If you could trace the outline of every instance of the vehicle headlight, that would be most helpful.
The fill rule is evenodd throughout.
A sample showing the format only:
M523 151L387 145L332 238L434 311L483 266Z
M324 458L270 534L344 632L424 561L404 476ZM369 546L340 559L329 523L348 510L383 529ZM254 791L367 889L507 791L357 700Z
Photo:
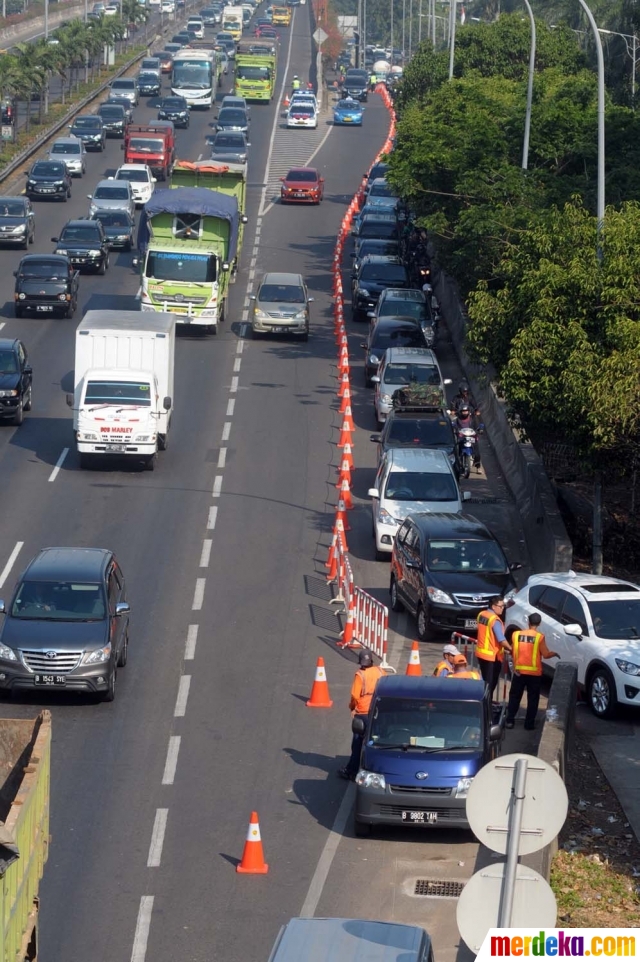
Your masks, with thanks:
M305 319L306 315L306 309L304 309L300 311L294 316L295 321L296 320L300 320Z
M355 780L356 784L362 787L378 789L384 791L386 787L385 775L379 773L369 772L365 770L360 770L357 775Z
M621 671L628 674L635 675L640 675L640 665L627 661L623 659L615 658L616 664Z
M17 657L12 649L4 645L0 645L0 660L7 661L17 661Z
M67 296L68 296L66 293L62 293L58 295L58 300L65 301L67 300Z
M391 395L387 394L382 394L381 397L381 402L386 404L390 404L392 400Z
M18 391L14 389L10 390L0 390L0 397L14 397L18 396Z
M455 793L455 798L466 798L472 782L473 778L471 777L459 778Z
M441 604L454 604L453 600L449 594L437 588L430 586L427 587L427 592L429 599L433 602Z
M66 256L68 253L67 249L57 248L56 249L56 253L62 255Z
M367 297L367 298L371 296L368 290L360 287L357 290L357 294L363 297Z
M377 365L380 363L379 359L376 355L372 354L369 357L369 363L372 365Z
M26 224L22 224L13 228L12 232L17 234L20 233L24 233L26 229Z
M381 507L378 513L378 518L381 523L395 526L400 522L391 515L386 509Z
M19 300L23 300L26 298L26 294L23 292L22 292L18 294L18 298Z
M254 307L254 315L257 319L264 320L268 319L268 314L256 307L255 309Z
M100 250L90 250L89 253L89 255L95 257L100 256L101 252Z
M90 651L85 653L82 660L82 664L95 664L107 662L110 659L112 648L110 643L102 648Z
M503 595L503 599L506 605L513 603L515 596L517 592L517 588L512 588Z

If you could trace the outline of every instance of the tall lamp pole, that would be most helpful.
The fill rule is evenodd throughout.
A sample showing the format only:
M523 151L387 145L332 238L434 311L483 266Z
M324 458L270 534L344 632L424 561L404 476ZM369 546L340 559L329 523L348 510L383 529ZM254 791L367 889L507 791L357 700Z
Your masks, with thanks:
M436 13L435 0L430 0L431 21L432 43L434 51L436 48Z
M45 0L44 11L44 37L46 41L49 35L49 0Z
M533 85L535 66L536 42L536 30L535 21L529 0L524 0L525 5L528 13L531 27L531 39L527 96L523 146L522 163L522 170L528 170L528 164L532 103Z
M603 34L618 36L624 39L627 51L632 60L632 77L631 84L633 105L635 110L636 71L638 39L636 35L629 35L602 28L598 28L598 33ZM631 40L631 49L628 41Z
M578 0L588 19L594 35L596 47L598 72L597 122L598 137L597 166L597 253L599 261L602 261L602 255L601 236L604 225L605 211L605 100L604 59L601 38L595 19L585 0Z
M449 71L449 80L453 79L454 67L455 39L456 25L456 0L450 0L449 42L450 46Z

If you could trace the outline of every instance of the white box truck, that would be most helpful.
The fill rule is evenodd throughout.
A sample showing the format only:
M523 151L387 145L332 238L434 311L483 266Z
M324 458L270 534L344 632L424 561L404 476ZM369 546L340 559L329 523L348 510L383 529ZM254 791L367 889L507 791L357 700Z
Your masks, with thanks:
M86 313L76 331L74 393L66 398L74 413L74 433L82 467L86 467L97 457L115 457L141 461L148 470L154 470L158 450L166 448L173 406L175 338L176 315L158 312L91 310Z

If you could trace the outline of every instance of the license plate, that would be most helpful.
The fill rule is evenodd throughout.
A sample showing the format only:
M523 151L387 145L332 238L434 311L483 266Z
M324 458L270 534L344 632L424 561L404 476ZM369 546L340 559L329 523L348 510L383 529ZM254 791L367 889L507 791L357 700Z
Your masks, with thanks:
M35 685L46 686L61 686L66 685L66 676L51 674L44 674L42 675L34 675L34 681Z
M105 450L111 452L126 452L126 444L110 443L105 444Z
M464 623L464 627L468 629L476 629L477 627L477 620L475 619L465 619Z
M36 310L39 312L48 312L53 310L53 307L49 305L37 305Z
M285 326L275 326L270 329L274 333L287 333L289 330L289 328Z
M56 189L50 188L39 188L38 187L37 192L44 193L54 193Z
M343 120L343 122L348 123L352 122L352 118L350 117L344 117Z
M303 192L295 192L293 196L296 198L305 198L307 195Z
M413 811L402 811L402 820L408 822L426 824L433 824L437 822L437 812Z

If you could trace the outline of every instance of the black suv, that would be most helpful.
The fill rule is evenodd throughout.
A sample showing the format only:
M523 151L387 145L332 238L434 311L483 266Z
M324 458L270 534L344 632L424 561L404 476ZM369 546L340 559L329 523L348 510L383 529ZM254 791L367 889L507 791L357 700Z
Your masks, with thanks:
M57 244L55 253L67 256L72 265L80 270L93 270L104 275L109 265L109 244L102 223L98 220L77 219L69 221L65 224L59 237L52 237L51 240Z
M17 244L25 249L35 240L35 216L29 199L25 197L6 196L0 198L0 244Z
M30 254L22 257L18 269L13 273L16 279L14 297L15 315L18 319L29 313L39 313L57 314L67 317L72 317L77 306L78 288L78 273L72 266L67 257L53 254Z
M96 115L80 115L75 118L72 124L69 125L71 134L84 142L86 150L96 150L102 152L106 146L106 133L101 116Z
M72 178L65 164L57 161L40 160L35 162L27 174L27 180L25 194L31 201L35 198L45 198L58 199L66 202L71 196Z
M141 96L156 96L160 93L161 87L161 81L159 75L152 71L141 71L137 77L138 90Z
M105 548L44 548L27 566L8 606L0 600L0 614L6 615L0 634L0 688L7 690L43 688L96 694L107 702L115 699L117 668L126 665L128 655L130 606L127 602L124 576L112 552Z
M180 96L166 96L160 102L158 112L158 120L165 120L172 121L175 127L189 128L190 120L189 108L186 99Z
M367 316L375 307L382 291L389 287L400 288L408 286L409 282L407 271L402 261L399 257L380 255L369 255L362 259L358 270L352 282L352 315L354 320L366 320Z
M124 137L127 120L127 115L123 106L119 104L107 103L100 105L97 112L102 121L105 132L105 136L111 136L120 138Z
M0 338L0 420L10 419L14 425L21 425L23 421L23 412L32 410L32 369L27 360L27 352L25 346L20 340L8 338Z
M450 417L444 409L417 403L403 405L394 398L394 409L387 418L381 432L370 435L370 440L377 444L377 460L379 464L386 451L392 448L419 448L446 450L458 481L461 473L461 462L460 453ZM381 320L378 324L383 324L386 320Z
M492 595L501 595L515 587L511 572L521 566L515 563L509 566L500 545L488 528L473 516L461 514L413 513L406 518L397 533L392 550L390 589L392 610L398 612L405 608L416 617L418 638L423 642L436 633L475 633L477 614L486 607Z

